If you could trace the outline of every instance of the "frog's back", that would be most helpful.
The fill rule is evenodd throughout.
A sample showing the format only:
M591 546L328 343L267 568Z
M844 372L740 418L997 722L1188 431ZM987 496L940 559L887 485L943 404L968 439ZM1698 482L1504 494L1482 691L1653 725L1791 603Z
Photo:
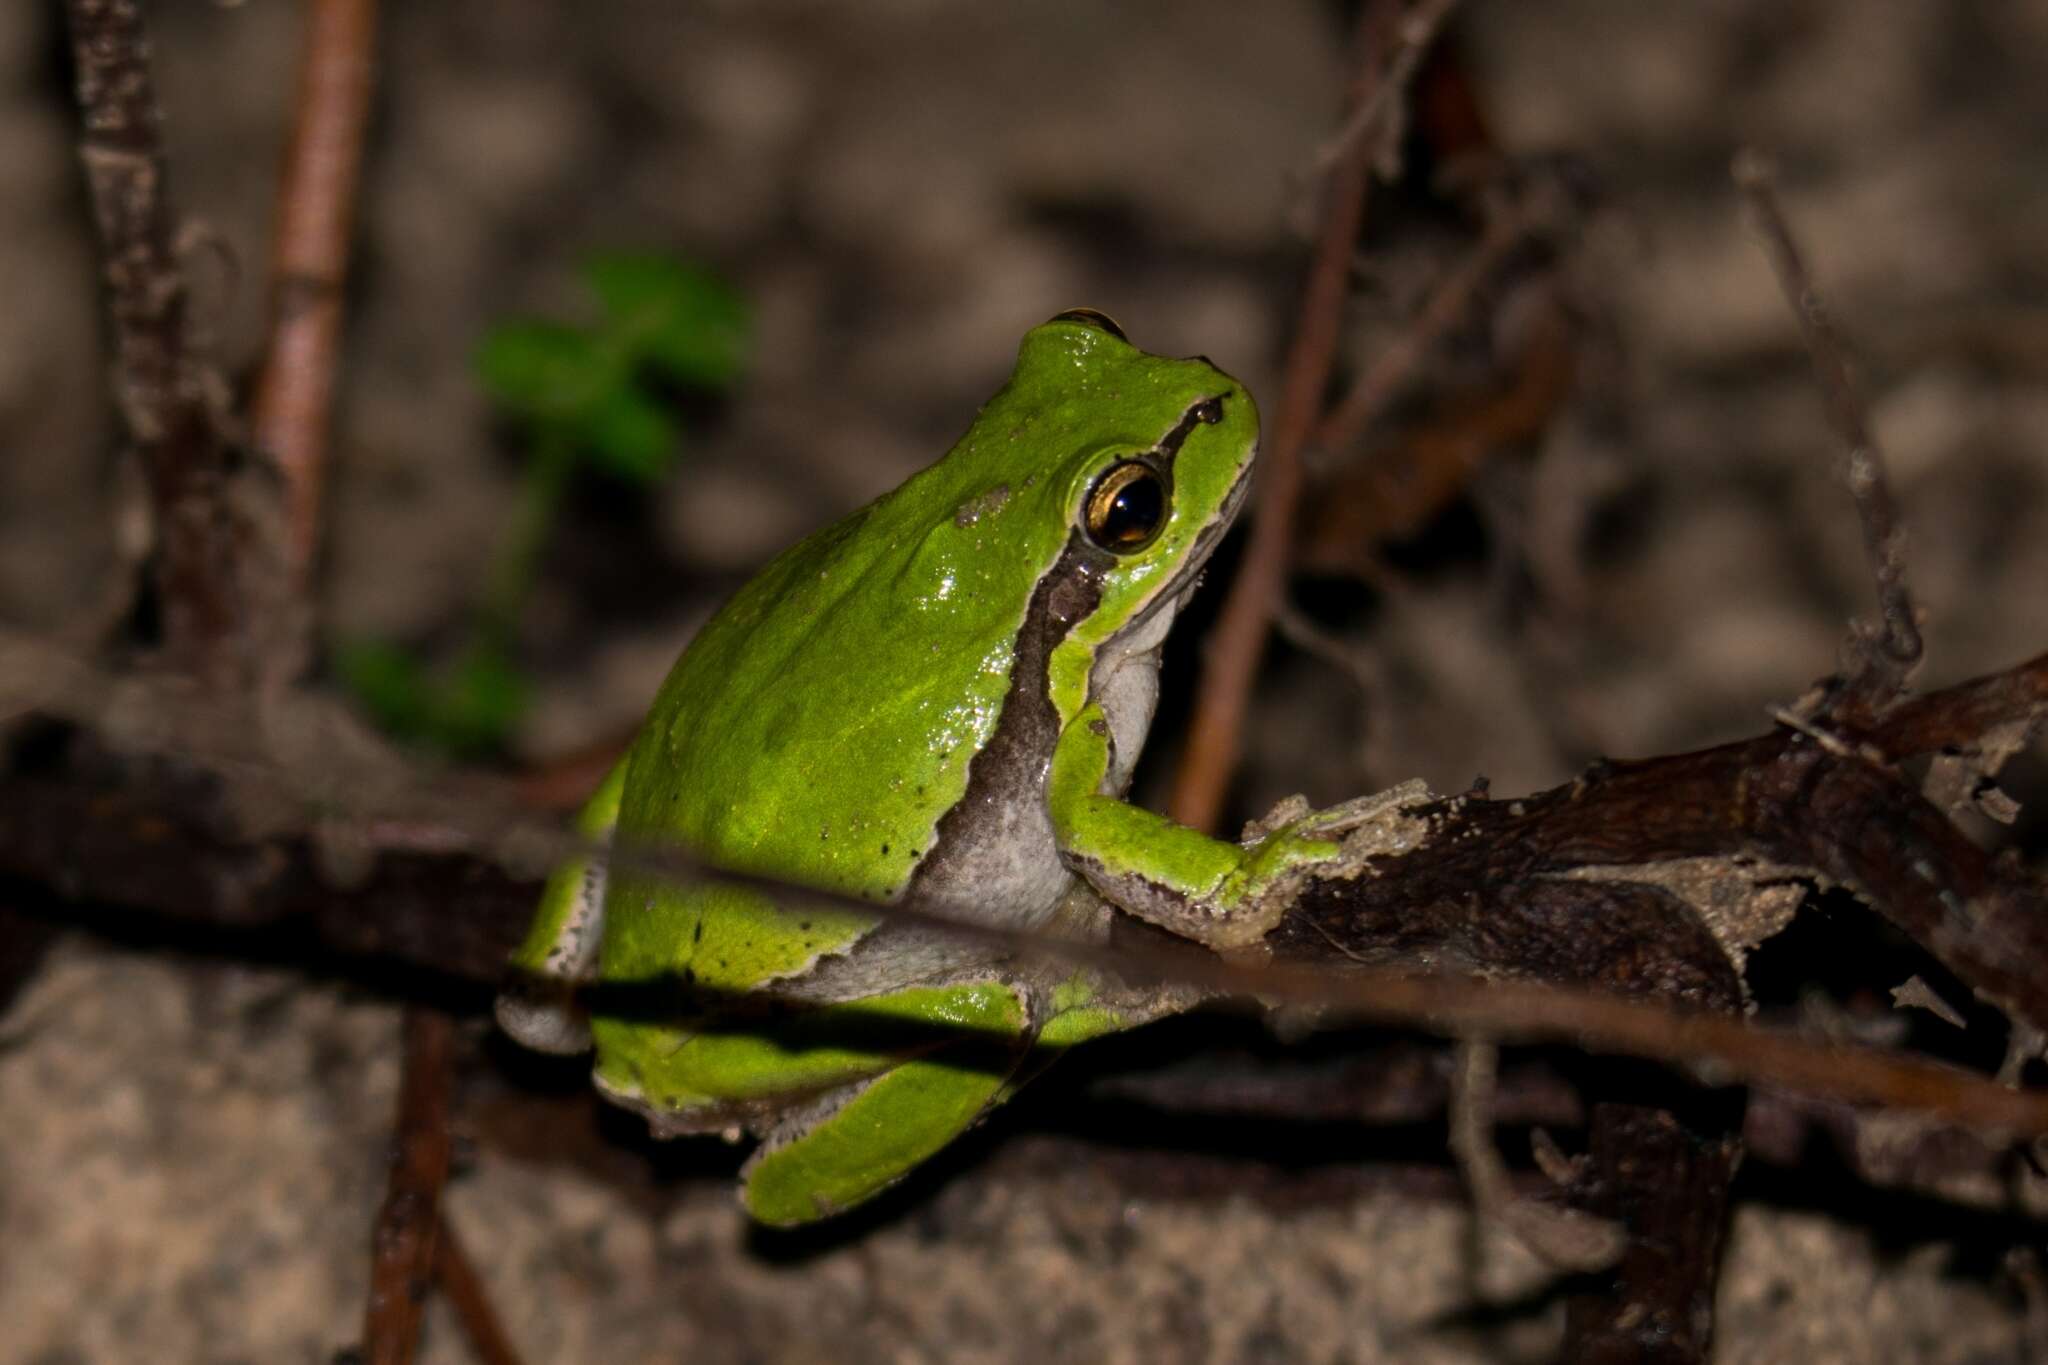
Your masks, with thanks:
M999 720L1036 562L1058 557L1061 523L1036 539L1017 525L993 538L1013 490L984 486L949 460L779 556L710 620L674 666L630 755L618 836L675 839L715 863L882 901L901 893L930 847L938 818L964 796L971 762ZM687 944L699 978L722 975L709 957L749 946L720 939L754 939L766 903L755 894L668 888L620 876L607 906L607 975L622 961L651 969L634 940L673 958L678 938ZM799 971L814 951L841 949L867 927L860 917L824 915L787 969ZM675 917L697 921L678 935ZM760 968L735 963L736 978Z

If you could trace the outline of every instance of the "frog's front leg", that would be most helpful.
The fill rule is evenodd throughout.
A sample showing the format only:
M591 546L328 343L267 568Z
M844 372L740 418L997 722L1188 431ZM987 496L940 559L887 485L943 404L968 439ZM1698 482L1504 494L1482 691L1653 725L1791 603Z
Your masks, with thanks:
M1306 815L1244 846L1217 839L1125 801L1106 790L1114 759L1114 739L1100 705L1091 701L1063 731L1053 754L1047 799L1061 856L1105 898L1134 916L1216 950L1256 944L1274 927L1314 868L1342 856L1344 831L1379 816L1388 806L1423 796L1420 786Z

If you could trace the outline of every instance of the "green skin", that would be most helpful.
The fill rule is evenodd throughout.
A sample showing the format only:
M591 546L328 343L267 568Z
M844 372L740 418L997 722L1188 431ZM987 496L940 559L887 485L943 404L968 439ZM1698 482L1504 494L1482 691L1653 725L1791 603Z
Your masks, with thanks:
M631 750L581 816L582 831L632 844L677 843L720 867L882 902L906 901L984 923L1098 936L1120 911L1217 949L1258 941L1310 866L1339 852L1330 819L1310 816L1246 846L1213 839L1121 799L1152 713L1160 641L1241 501L1257 444L1257 411L1242 387L1204 360L1158 357L1131 347L1105 318L1082 309L1029 331L1012 375L942 461L774 560L706 625L674 666ZM658 1133L752 1130L766 1139L743 1173L743 1203L760 1222L792 1225L824 1217L874 1196L952 1140L1066 1046L1185 1007L1188 997L1041 965L848 911L786 908L755 887L674 884L653 873L575 862L556 871L516 964L530 984L501 1000L500 1021L529 1045L565 1052L596 1042L595 1081L608 1097L646 1113ZM564 993L590 985L690 992L674 1009L603 1010L601 994L586 1032ZM1135 459L1159 477L1116 522L1099 524L1098 480Z

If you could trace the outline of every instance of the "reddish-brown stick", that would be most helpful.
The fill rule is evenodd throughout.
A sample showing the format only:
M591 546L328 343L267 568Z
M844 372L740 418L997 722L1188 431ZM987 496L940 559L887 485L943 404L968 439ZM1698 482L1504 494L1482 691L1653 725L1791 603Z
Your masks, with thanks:
M308 11L295 125L286 154L276 200L268 341L251 408L250 427L254 445L274 462L283 488L286 559L300 592L317 554L352 222L371 92L378 0L314 0Z

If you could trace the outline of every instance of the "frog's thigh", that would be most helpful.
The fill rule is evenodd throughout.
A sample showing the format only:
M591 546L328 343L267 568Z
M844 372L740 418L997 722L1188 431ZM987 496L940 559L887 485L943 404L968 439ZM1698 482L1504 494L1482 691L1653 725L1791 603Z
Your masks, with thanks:
M830 1117L788 1140L763 1146L743 1171L743 1200L752 1218L769 1225L790 1225L813 1221L858 1204L883 1191L967 1130L1000 1096L1020 1050L996 1065L977 1065L963 1053L960 1066L951 1061L949 1053L908 1062L858 1086Z
M960 1135L999 1099L1026 1047L1021 1034L1007 1046L991 1040L957 1044L900 1065L850 1089L828 1116L817 1117L787 1138L773 1138L754 1155L743 1172L743 1200L752 1218L769 1225L793 1225L823 1218L876 1196Z
M597 1081L607 1092L685 1120L691 1110L714 1109L727 1101L768 1102L835 1091L926 1054L991 1042L1005 1055L1026 1023L1025 1005L1016 988L1007 983L978 981L908 988L860 1000L806 1009L774 1020L708 1019L675 1028L601 1017L594 1021L599 1054ZM689 1131L693 1125L682 1120L667 1125L675 1131Z

